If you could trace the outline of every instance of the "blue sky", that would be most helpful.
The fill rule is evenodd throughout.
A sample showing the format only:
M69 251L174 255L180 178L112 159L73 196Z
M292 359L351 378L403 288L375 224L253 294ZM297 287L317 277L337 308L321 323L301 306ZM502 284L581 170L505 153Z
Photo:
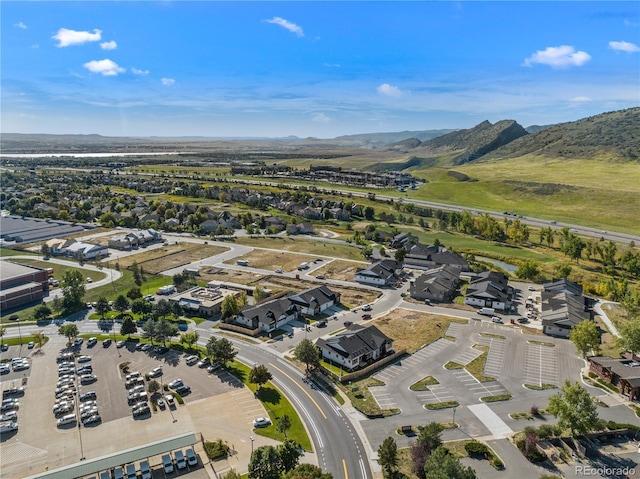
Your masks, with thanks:
M268 2L152 1L1 2L1 132L102 134L112 136L289 136L329 138L344 134L391 131L470 127L484 120L515 119L524 126L568 121L603 112L640 105L640 2L479 2Z

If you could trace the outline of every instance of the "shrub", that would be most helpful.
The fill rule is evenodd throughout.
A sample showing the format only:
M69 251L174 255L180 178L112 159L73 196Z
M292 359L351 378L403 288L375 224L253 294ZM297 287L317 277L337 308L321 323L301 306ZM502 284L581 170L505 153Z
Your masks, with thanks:
M539 410L538 406L534 405L532 405L530 411L531 415L535 416L539 415Z
M465 444L464 448L469 456L483 456L489 453L489 448L484 444L476 441L472 441Z
M561 431L560 431L558 427L552 425L544 424L539 426L536 432L539 439L547 439L559 435Z
M490 461L490 463L495 469L500 470L504 469L504 465L502 461L497 457L493 456Z
M227 456L230 449L228 445L221 440L223 439L218 439L215 441L206 441L204 445L205 450L210 460L215 460Z

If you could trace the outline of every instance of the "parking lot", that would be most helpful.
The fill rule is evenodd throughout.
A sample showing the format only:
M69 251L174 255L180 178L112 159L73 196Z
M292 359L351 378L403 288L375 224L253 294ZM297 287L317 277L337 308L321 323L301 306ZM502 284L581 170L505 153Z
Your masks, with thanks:
M62 336L52 336L43 350L32 353L30 369L6 374L2 378L4 388L28 380L24 395L19 398L18 431L7 435L3 434L0 455L2 466L2 477L23 477L43 471L47 467L51 469L78 462L82 458L94 458L187 432L201 432L206 439L213 440L220 436L219 427L227 427L223 437L233 440L234 430L243 437L250 435L252 418L266 415L259 401L234 377L224 371L211 374L196 365L188 366L184 360L185 355L174 351L163 354L135 350L135 343L131 342L118 349L114 343L105 348L100 342L88 348L86 339L80 347L68 348ZM97 380L91 384L77 386L78 394L95 390L97 407L103 421L89 427L78 427L76 423L57 428L56 417L52 412L58 378L57 357L61 351L70 351L80 355L90 355L92 360L75 366L91 364ZM128 362L129 371L139 371L142 376L161 364L163 375L156 378L163 386L180 377L191 389L191 394L184 396L185 404L170 408L157 409L144 416L134 419L125 386L125 375L118 366ZM155 477L165 477L161 470L160 456L149 459ZM209 477L201 467L194 472L187 470L191 477ZM195 444L200 464L207 460L202 448ZM218 404L224 404L226 408L218 418ZM226 418L227 411L233 411L233 417ZM227 426L225 422L231 422L235 426ZM264 440L259 437L256 446ZM175 472L166 477L176 477Z

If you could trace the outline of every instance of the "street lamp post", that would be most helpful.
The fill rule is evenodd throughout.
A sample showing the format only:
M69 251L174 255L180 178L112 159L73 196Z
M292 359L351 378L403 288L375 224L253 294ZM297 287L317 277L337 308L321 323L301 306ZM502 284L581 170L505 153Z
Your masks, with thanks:
M455 422L455 416L457 407L454 407L453 410L453 420L452 420L454 427L456 423Z
M250 436L251 444L251 455L253 454L254 448L254 437L252 436Z

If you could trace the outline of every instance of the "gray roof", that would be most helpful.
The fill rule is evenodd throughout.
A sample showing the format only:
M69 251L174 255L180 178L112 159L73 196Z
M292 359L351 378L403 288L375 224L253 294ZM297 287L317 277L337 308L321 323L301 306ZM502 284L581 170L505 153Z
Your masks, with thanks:
M383 334L377 327L373 326L364 327L357 325L352 325L343 333L330 337L326 339L320 338L316 341L316 345L322 348L331 349L340 355L346 358L353 357L358 357L371 352L378 350L386 343L391 344L392 339Z
M389 277L393 276L396 270L401 268L402 265L398 262L394 260L389 259L385 259L376 262L366 268L358 270L356 274L366 276L378 278L388 279Z
M542 326L552 325L568 329L589 318L589 314L585 310L584 296L578 296L562 291L548 291L544 290L541 292L542 306Z
M466 296L487 299L504 303L506 303L508 299L508 278L502 273L489 271L478 274L476 278L472 280L467 291Z
M288 299L295 304L305 307L309 307L315 304L319 306L330 302L336 300L336 294L327 287L325 286L318 286L320 287L313 288L296 295L289 296Z

